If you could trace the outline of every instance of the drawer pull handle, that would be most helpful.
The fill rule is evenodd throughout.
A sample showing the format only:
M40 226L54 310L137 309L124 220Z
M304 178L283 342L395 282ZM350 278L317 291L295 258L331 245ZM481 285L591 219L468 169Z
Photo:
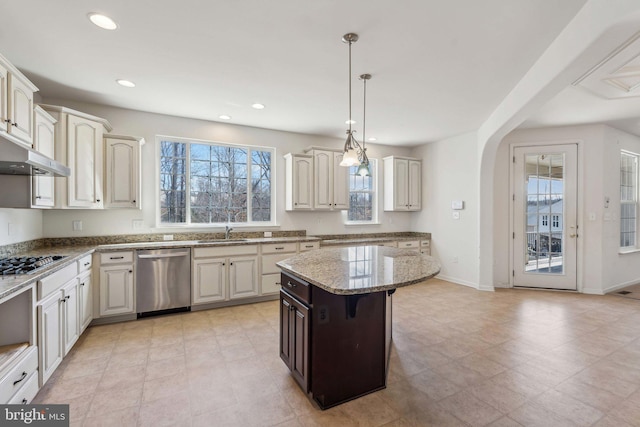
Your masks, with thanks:
M23 404L27 404L28 402L29 401L25 398L23 398L22 403Z
M293 284L289 281L288 280L287 285L290 287L296 287L297 285L298 284L294 283Z
M19 383L23 381L27 376L28 375L27 372L23 371L22 375L21 375L20 379L17 380L13 382L13 384L14 386Z
M124 256L120 256L118 257L110 257L111 260L124 259Z
M90 265L91 263L90 262L86 262L84 265L85 267Z
M282 250L285 248L283 247L275 247L275 250Z
M276 285L281 285L281 282L275 282Z
M315 246L311 245L305 245L306 248L312 248Z

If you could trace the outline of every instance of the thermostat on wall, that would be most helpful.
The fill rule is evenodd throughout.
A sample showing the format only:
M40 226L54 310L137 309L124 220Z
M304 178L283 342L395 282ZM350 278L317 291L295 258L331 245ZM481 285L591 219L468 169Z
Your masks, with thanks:
M451 208L454 210L460 210L464 209L464 201L458 200L453 200L452 203Z

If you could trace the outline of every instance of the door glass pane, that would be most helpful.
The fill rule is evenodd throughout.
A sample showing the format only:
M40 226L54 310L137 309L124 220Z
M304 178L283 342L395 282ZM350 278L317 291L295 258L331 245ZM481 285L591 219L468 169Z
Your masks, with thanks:
M525 180L526 198L525 196L526 233L527 237L524 249L525 253L525 261L524 272L534 274L564 274L563 258L564 224L564 210L563 206L564 198L564 154L530 154L525 156L526 167Z

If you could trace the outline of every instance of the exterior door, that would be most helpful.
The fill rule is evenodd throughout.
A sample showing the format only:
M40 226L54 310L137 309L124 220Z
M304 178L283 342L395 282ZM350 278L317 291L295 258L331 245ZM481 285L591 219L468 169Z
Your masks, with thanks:
M577 220L577 144L566 144L546 146L516 147L513 151L514 178L513 259L513 285L517 287L528 287L573 290L577 290L577 239L579 234Z

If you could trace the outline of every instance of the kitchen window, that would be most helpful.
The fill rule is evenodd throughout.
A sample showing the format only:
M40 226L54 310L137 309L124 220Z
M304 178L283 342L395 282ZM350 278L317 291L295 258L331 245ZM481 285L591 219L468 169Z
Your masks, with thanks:
M638 155L630 152L621 151L620 168L620 249L634 249L637 245L637 223L638 201Z
M264 225L275 223L275 210L273 204L272 173L275 150L271 148L233 145L213 142L158 138L160 151L159 160L160 177L159 186L159 216L161 225L195 225L228 224Z
M347 212L346 224L370 224L377 223L377 202L376 191L377 161L374 159L370 159L370 176L360 176L357 172L358 166L351 166L349 172L349 209Z

